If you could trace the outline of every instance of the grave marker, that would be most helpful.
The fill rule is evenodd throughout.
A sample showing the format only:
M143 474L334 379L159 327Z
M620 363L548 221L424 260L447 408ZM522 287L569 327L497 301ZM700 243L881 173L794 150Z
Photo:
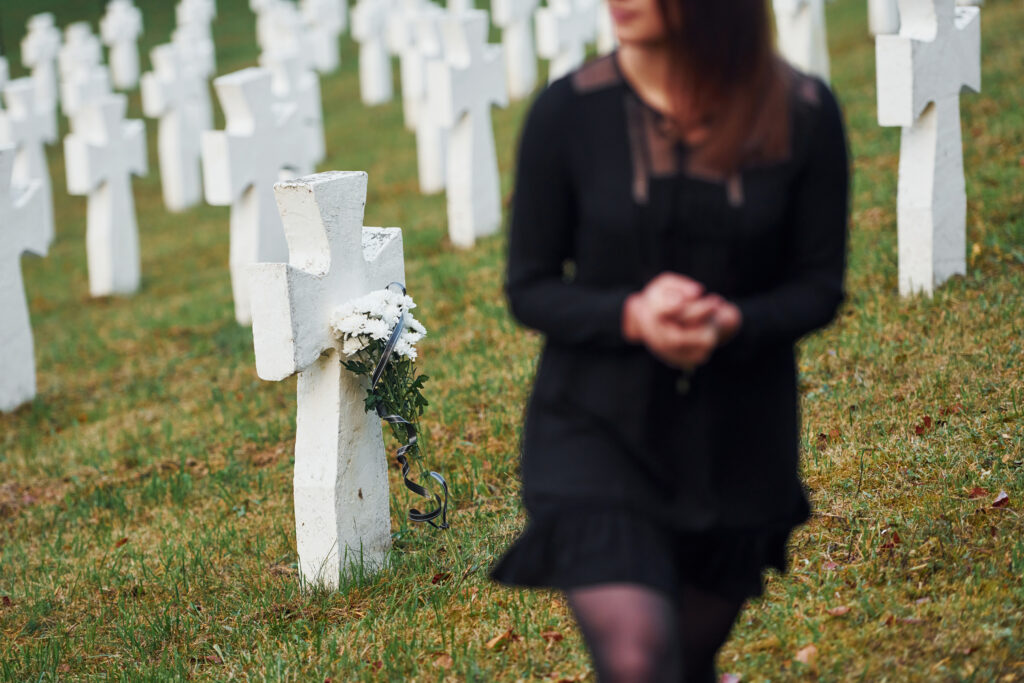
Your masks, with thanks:
M428 0L399 0L388 16L387 37L390 51L399 56L399 68L404 120L405 128L415 131L419 104L424 97L426 86L426 77L424 60L416 41L417 34L416 29L418 19Z
M90 294L95 297L134 293L140 286L140 259L136 218L131 176L147 173L145 128L142 120L124 120L128 99L123 95L108 95L86 107L76 115L76 128L64 140L68 191L71 195L88 195L87 228L87 254Z
M206 122L201 119L203 107L198 101L207 96L205 79L191 66L189 57L179 45L172 43L155 47L151 52L152 71L143 75L141 93L143 109L146 116L159 119L158 136L158 155L164 204L171 213L183 211L199 203L203 197L200 171L201 157L200 137Z
M791 65L804 72L819 77L827 83L830 79L830 69L825 19L825 0L773 0L778 36L778 47L781 54Z
M181 38L193 42L202 53L203 63L207 64L206 77L212 77L216 72L216 55L212 27L212 22L216 15L216 6L212 0L181 0L175 9L177 26L176 31L182 34Z
M980 9L972 7L957 7L953 0L900 0L901 33L876 37L876 48L879 125L902 126L898 189L899 288L902 296L922 292L931 295L933 289L955 274L966 274L966 204L959 97L963 88L981 92L981 49Z
M539 0L493 0L493 23L502 29L502 43L505 53L506 75L509 99L517 100L530 96L537 84L537 57L533 35L534 14L539 4Z
M868 0L868 11L869 29L873 36L898 33L900 24L898 6L898 0Z
M44 145L56 139L56 113L50 108L37 108L37 91L35 81L31 78L22 78L9 82L3 89L6 110L0 108L0 144L14 146L12 177L14 184L24 188L37 183L36 192L40 206L38 213L38 227L47 247L53 242L55 234L52 186Z
M373 106L389 102L393 96L392 70L386 43L387 15L389 8L387 0L358 0L352 11L352 36L359 44L359 70L361 99L366 106Z
M42 198L35 183L25 186L11 183L15 152L12 147L0 146L0 412L12 411L36 396L35 363L31 325L20 264L21 255L27 251L44 257L47 252L45 239L37 224L38 217L43 208Z
M110 48L110 64L113 83L117 88L125 90L133 89L138 85L139 69L138 39L143 29L141 11L133 5L132 0L110 0L107 6L107 11L100 24L100 30L103 42Z
M477 237L497 233L501 222L501 209L498 168L490 110L493 105L507 106L502 47L487 44L488 18L485 10L471 10L459 15L448 15L443 22L446 61L430 64L429 85L440 123L449 128L446 159L449 235L453 244L462 247L471 247Z
M309 174L308 155L302 148L304 142L302 129L297 123L297 112L294 106L278 104L272 89L272 75L267 69L250 67L215 79L214 86L225 114L227 128L223 131L205 131L201 138L205 197L208 203L218 206L230 206L230 268L236 320L243 325L251 324L251 304L246 268L254 262L286 262L288 251L280 219L274 201L273 186L281 177Z
M548 6L539 8L535 14L538 56L549 60L549 84L573 71L584 63L586 51L586 44L592 40L596 31L596 8L592 0L550 0Z
M352 563L361 563L365 570L375 571L384 565L391 545L387 465L379 417L365 408L366 384L341 365L339 344L330 331L329 318L335 307L395 282L405 282L401 230L362 227L368 175L360 172L331 172L277 184L276 194L289 247L289 263L255 264L250 270L253 305L253 336L258 376L273 382L298 374L294 491L297 545L300 571L304 584L337 588L341 573L347 573Z
M416 123L416 136L419 190L424 194L437 194L445 189L446 130L439 118L438 108L433 106L429 88L424 87L417 108L419 114ZM415 40L422 59L425 80L429 78L430 63L439 62L443 65L444 53L441 35L441 23L445 15L444 10L432 3L426 3L416 22L415 29Z
M300 9L305 27L308 32L315 68L322 74L331 73L337 70L339 64L340 47L339 40L347 25L347 3L343 0L300 0Z
M277 53L263 52L260 58L261 65L269 70L273 77L273 90L280 103L288 104L295 107L298 124L302 126L304 135L304 143L300 151L305 152L307 160L301 165L311 171L326 158L326 148L320 80L318 74L301 59L297 53Z
M21 56L23 64L30 69L32 77L37 89L37 103L41 109L56 109L59 97L56 63L61 45L61 35L55 24L54 16L50 13L32 15L28 22L28 31L21 44Z

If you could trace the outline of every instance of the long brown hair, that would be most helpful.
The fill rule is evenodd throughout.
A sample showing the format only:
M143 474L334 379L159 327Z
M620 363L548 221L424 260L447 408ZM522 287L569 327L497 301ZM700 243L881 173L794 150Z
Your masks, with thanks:
M676 112L685 112L677 123L683 131L696 124L708 126L708 135L695 152L694 163L717 173L730 174L745 164L784 158L788 152L790 135L789 68L776 56L766 0L657 0L669 34L672 65L670 86L675 94Z

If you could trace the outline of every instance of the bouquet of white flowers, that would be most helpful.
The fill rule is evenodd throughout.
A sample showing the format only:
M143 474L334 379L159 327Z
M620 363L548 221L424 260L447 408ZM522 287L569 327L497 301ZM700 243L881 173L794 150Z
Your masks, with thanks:
M396 454L407 488L417 494L436 501L437 509L426 513L411 508L409 516L414 521L425 521L440 528L447 528L447 485L440 473L426 472L422 462L423 443L419 435L419 419L428 403L421 391L427 375L417 375L414 363L417 357L416 345L426 334L426 329L409 312L417 306L401 284L393 283L388 288L374 291L339 307L330 316L331 329L342 344L343 365L350 371L371 378L366 399L366 411L374 411L391 426L393 434L403 445ZM409 457L417 461L422 476L430 476L441 484L444 494L444 500L409 479ZM440 525L432 520L441 516Z

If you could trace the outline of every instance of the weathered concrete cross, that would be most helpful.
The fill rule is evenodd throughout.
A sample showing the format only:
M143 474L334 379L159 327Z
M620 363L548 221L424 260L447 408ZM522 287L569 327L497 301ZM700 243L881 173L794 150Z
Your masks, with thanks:
M332 73L338 68L340 59L339 39L347 25L347 3L343 0L300 0L300 11L312 44L313 61L318 72L322 74Z
M366 383L341 365L338 343L331 333L328 320L335 307L395 282L405 282L401 229L362 227L368 176L361 172L330 172L277 184L276 194L289 246L289 264L256 264L250 269L253 298L253 331L257 371L262 380L279 381L298 373L294 497L300 572L305 584L337 587L340 575L356 563L373 572L384 564L391 544L387 468L379 417L365 410Z
M206 96L206 81L191 65L180 44L170 43L155 47L151 52L152 71L143 75L141 93L143 109L146 116L159 119L158 138L158 157L165 207L172 212L181 212L199 203L203 197L200 170L201 156L200 137L206 122L200 120L202 108L200 100Z
M537 57L533 35L533 18L540 0L494 0L492 8L494 24L502 29L502 43L504 47L508 93L510 100L519 100L531 94L537 83Z
M309 154L303 147L305 140L294 106L277 104L272 89L272 74L266 69L252 67L214 79L214 86L225 113L226 127L225 131L204 131L201 138L205 197L211 205L230 206L230 267L236 319L242 325L251 324L251 305L246 268L254 262L286 262L288 250L273 194L273 184L284 177L303 175L312 171L308 164Z
M297 52L283 49L282 51L264 51L260 56L260 65L271 71L273 78L273 91L278 99L278 103L291 105L296 108L298 122L302 127L305 140L302 149L310 156L303 166L312 172L316 165L324 161L327 155L323 116L322 98L319 75Z
M501 222L501 209L498 167L491 116L491 106L507 106L502 47L487 43L488 18L485 10L468 10L460 14L449 14L442 22L447 61L430 63L428 81L440 123L450 128L447 144L447 194L449 233L452 243L461 247L471 247L477 237L497 233Z
M107 11L100 24L100 31L103 42L110 48L110 61L113 83L117 88L126 90L133 89L138 85L139 73L139 62L138 41L143 29L141 11L133 5L132 0L110 0L107 6Z
M54 215L51 178L44 147L45 143L56 139L56 112L50 107L37 108L37 86L32 78L21 78L10 82L3 89L6 110L0 109L0 145L15 145L16 151L13 164L13 182L20 186L27 186L33 182L39 183L38 192L41 207L38 215L39 229L48 247L55 238Z
M980 9L973 7L955 7L955 0L900 0L901 29L899 35L881 35L876 38L879 125L902 127L898 193L899 290L902 296L922 292L930 295L934 288L953 275L966 273L966 199L959 103L959 95L964 88L981 92Z
M128 99L120 94L103 97L78 113L75 130L64 139L68 192L74 195L88 195L87 226L87 257L90 293L94 297L134 293L139 288L141 271L138 232L131 176L147 174L147 154L144 122L140 120L124 120Z
M43 208L38 183L22 186L11 183L15 152L14 147L2 146L0 150L0 350L0 411L11 411L36 396L35 364L32 332L20 264L21 253L30 252L43 257L47 252L46 241L38 226L38 218Z

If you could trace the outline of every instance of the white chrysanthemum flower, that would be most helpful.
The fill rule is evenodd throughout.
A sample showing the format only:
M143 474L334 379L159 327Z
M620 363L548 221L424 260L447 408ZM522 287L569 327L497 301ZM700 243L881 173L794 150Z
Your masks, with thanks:
M347 356L353 355L369 346L372 341L387 341L400 318L405 313L405 327L395 347L395 353L414 361L418 355L414 345L426 335L425 327L408 312L417 306L411 297L388 289L374 291L340 306L332 312L329 321L333 333L342 343L342 352Z

